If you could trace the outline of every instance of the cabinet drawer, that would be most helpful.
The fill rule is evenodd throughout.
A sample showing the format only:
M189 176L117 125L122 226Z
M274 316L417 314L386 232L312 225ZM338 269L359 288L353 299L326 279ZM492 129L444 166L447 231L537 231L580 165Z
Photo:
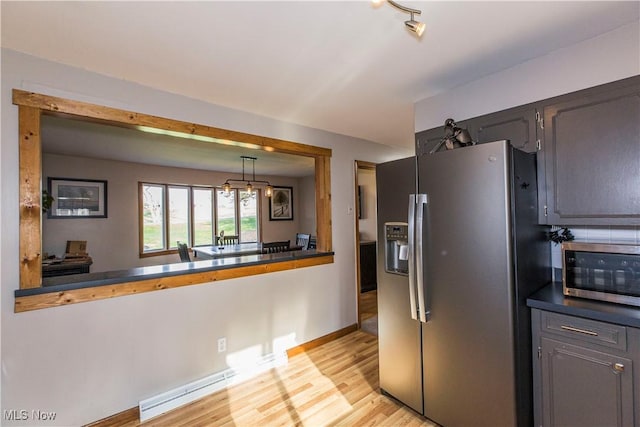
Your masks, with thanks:
M541 324L542 332L552 333L558 335L596 344L607 347L625 351L627 350L627 334L626 327L597 321L549 312L541 311Z

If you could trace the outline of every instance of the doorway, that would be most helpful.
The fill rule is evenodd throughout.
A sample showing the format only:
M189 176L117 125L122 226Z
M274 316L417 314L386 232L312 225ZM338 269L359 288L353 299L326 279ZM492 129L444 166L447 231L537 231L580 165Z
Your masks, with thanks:
M377 214L376 203L377 199L376 186L375 163L356 160L354 171L356 216L354 215L355 224L356 272L358 324L359 328L366 332L376 335L378 330L377 315Z

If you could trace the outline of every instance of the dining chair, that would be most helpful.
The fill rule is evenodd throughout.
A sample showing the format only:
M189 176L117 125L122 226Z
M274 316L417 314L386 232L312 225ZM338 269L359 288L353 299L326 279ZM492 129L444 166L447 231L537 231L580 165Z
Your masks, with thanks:
M191 262L190 253L189 255L189 250L186 244L179 241L177 241L177 247L181 262Z
M307 250L309 247L310 238L310 234L298 233L296 233L296 241L295 246L300 246L302 250Z
M309 240L308 249L317 249L317 240L316 236L311 236Z
M282 241L266 242L262 244L262 253L272 253L285 252L290 250L290 241L288 240L286 241Z
M237 235L224 235L223 237L219 238L219 244L224 245L228 245L239 244L239 236Z

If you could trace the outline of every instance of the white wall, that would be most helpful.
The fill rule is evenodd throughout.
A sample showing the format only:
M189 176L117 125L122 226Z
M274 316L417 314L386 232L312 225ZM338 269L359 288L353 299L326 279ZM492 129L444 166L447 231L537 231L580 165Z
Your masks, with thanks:
M2 409L32 409L57 412L56 425L80 425L135 406L139 400L226 368L234 356L243 352L268 353L275 347L288 347L311 340L356 322L354 221L345 208L354 202L353 167L355 159L380 162L410 155L407 151L397 151L369 142L248 114L2 49L2 121L0 149L0 183L2 206L0 213L1 257L0 261L1 289ZM19 284L18 225L18 130L17 107L11 104L12 88L30 90L144 113L324 147L332 148L331 171L333 245L336 255L334 264L167 290L17 314L13 313L14 293ZM227 358L217 353L215 343L222 336L227 337Z
M180 262L177 254L143 258L139 258L138 226L138 182L199 185L208 186L223 182L228 178L237 178L235 174L181 168L157 166L136 163L49 154L44 154L42 164L44 186L48 177L107 180L108 218L95 218L51 219L44 216L42 228L43 238L43 252L60 256L64 254L67 240L87 240L87 250L93 261L92 272L126 269L143 266ZM269 221L269 199L263 196L259 197L263 241L293 240L299 227L299 222L295 214L299 211L298 184L299 179L279 176L257 176L257 179L268 180L280 186L292 186L294 194L294 221Z
M640 24L632 23L610 32L569 47L561 49L484 78L422 100L415 104L415 128L416 132L442 126L447 118L451 117L458 121L552 97L640 74Z
M359 226L360 236L362 240L377 240L377 229L376 188L376 179L375 170L371 169L363 169L361 168L357 170L358 184L361 188L362 206L362 215L359 221Z
M299 207L296 216L298 220L299 228L298 232L313 235L317 235L317 228L315 208L316 203L315 196L315 176L311 176L298 179L298 188L299 190L296 195Z

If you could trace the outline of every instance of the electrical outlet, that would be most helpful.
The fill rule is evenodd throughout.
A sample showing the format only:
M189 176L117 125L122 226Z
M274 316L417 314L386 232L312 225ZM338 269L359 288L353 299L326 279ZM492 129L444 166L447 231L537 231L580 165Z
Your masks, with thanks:
M225 352L226 350L226 338L222 337L224 338L219 338L217 342L218 350L219 353Z

